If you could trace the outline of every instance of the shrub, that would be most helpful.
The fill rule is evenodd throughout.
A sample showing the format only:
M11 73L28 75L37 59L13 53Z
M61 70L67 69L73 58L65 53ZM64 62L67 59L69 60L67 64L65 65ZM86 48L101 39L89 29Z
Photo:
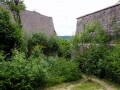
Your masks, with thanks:
M49 70L48 68L49 75L49 79L47 80L48 84L47 82L46 86L49 86L62 83L62 82L66 82L80 79L81 77L81 73L79 69L78 68L78 64L75 62L71 60L69 61L65 60L67 59L57 57L53 58L54 57L48 57L48 59L47 59Z
M70 61L65 60L67 59L61 58L56 57L50 66L50 70L52 73L54 75L58 77L62 77L63 79L63 81L70 81L79 79L81 77L81 73L79 72L78 65L75 61L70 60Z
M36 45L40 46L38 47L41 48L43 53L46 55L50 56L51 55L56 55L58 53L59 47L59 40L57 36L52 36L52 35L48 38L46 34L47 33L41 32L36 32L38 33L33 33L31 37L29 37L27 41L29 51L30 53L32 49L33 50Z
M4 56L0 62L0 89L27 89L31 90L37 88L37 87L41 87L50 85L54 85L58 83L63 83L61 82L76 80L80 78L81 78L81 73L78 68L78 65L73 61L67 61L63 58L55 57L47 57L42 54L40 49L37 47L35 47L35 48L31 55L28 59L26 58L24 53L17 50L13 50L13 52L12 56L9 61L4 61Z
M37 45L46 46L47 44L47 37L45 33L41 32L38 32L34 33L29 37L28 42L28 47L34 46Z
M58 54L59 57L63 57L67 59L70 59L71 57L71 52L70 41L65 39L60 39L62 38L59 39L60 43Z
M106 59L107 54L108 56L109 54L108 48L103 44L100 44L96 46L96 44L91 44L88 49L87 56L87 57L85 61L85 62L87 65L86 64L87 68L87 71L85 72L89 72L87 73L101 77L105 76L104 75L104 73L102 73L106 70L101 68L104 66L98 67L100 66L98 66L100 61L102 61L103 64L105 57Z
M0 70L1 74L0 72L0 86L1 84L0 88L5 89L32 89L34 86L34 89L37 85L37 87L43 85L45 82L46 75L45 73L46 71L41 64L44 62L43 60L39 58L39 60L35 59L32 59L26 60L24 53L19 52L16 50L14 50L13 53L13 55L11 59L13 61L4 61L0 62L1 63L0 66L1 69Z
M48 39L47 38L46 34L41 32L37 32L35 33L31 34L33 35L29 35L28 34L29 38L25 39L27 43L28 51L29 49L29 55L32 51L33 49L34 51L34 47L37 45L41 47L42 49L42 46L46 48L47 48Z
M83 43L91 43L89 42L103 43L104 44L110 41L110 37L108 33L109 32L106 32L103 28L103 27L100 23L99 21L94 21L96 22L92 22L91 26L90 24L87 24L87 25L83 23L83 30L80 35L80 42Z
M91 30L91 28L89 24L87 26L84 22L83 24L83 30L80 34L80 42L83 43L87 42L91 42L92 38L93 38L92 34L89 33L94 31Z
M103 43L101 44L105 44L109 42L110 40L110 36L107 31L104 30L102 26L101 26L97 28L95 37L95 41L100 44ZM98 24L98 26L99 26L99 25Z
M112 51L107 59L109 62L106 69L107 75L106 79L107 77L108 79L113 81L116 82L120 83L120 45L116 45L113 49L113 51ZM109 75L109 76L108 77L108 75Z
M54 55L54 56L58 54L58 51L60 46L58 45L60 45L59 40L60 39L56 36L52 36L51 34L51 36L48 40L47 47L45 51L45 54L51 56L49 55Z
M42 55L44 62L43 64L42 62L42 65L45 69L46 67L48 78L46 82L47 82L47 85L53 85L59 83L61 83L67 81L71 81L76 80L80 78L81 78L81 73L79 69L78 70L78 65L75 61L69 60L71 61L67 61L65 58L53 57L51 56L47 57L43 55ZM36 48L33 52L30 58L32 57L33 58L39 60L39 58L41 58L40 52L38 48L36 46Z

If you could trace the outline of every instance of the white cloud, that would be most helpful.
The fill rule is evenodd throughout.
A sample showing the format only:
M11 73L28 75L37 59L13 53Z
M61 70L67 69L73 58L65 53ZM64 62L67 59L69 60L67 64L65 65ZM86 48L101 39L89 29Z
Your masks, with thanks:
M58 35L72 35L74 31L75 33L76 27L76 18L86 14L91 13L98 10L102 9L115 4L118 0L24 0L28 10L32 10L32 11L34 10L44 15L50 16L53 17L54 25L55 25L55 29Z

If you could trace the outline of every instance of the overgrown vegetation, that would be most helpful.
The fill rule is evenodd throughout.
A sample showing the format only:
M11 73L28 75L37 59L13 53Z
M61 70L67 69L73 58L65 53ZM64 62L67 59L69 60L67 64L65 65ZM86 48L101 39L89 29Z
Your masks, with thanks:
M28 51L29 49L29 54L30 54L32 50L33 50L35 46L39 46L39 48L41 48L43 53L48 56L53 55L51 56L56 56L58 53L60 45L59 47L60 44L59 39L57 36L52 36L48 38L45 32L36 32L31 35L25 36L25 39L27 43ZM27 38L28 37L30 38Z
M40 33L42 32L36 33L34 33L31 35L26 36L26 38L23 38L22 33L22 31L18 24L12 21L9 13L7 10L1 7L0 10L0 31L1 35L0 38L2 42L0 44L0 70L0 89L8 90L17 89L30 89L28 90L36 89L39 87L45 87L57 84L64 82L67 82L77 80L80 78L81 78L81 72L79 68L78 69L78 65L75 61L71 60L70 59L70 43L68 43L68 42L58 38L57 36L52 36L48 38L47 37L45 33ZM69 47L69 48L68 52L64 55L64 49L65 47L67 51L67 47ZM65 45L62 41L66 42ZM8 55L10 53L12 54L10 54L8 58ZM57 56L60 55L60 57Z
M24 53L17 50L13 50L12 58L11 56L10 61L5 61L4 58L6 56L0 56L0 76L0 88L3 89L34 89L38 87L49 86L53 85L67 81L71 81L76 80L80 78L81 78L81 74L78 68L78 67L77 63L71 60L70 61L66 61L66 59L57 57L51 57L53 56L48 57L42 54L40 49L37 47L36 47L29 58L26 58Z
M26 8L24 3L23 0L0 0L0 2L3 2L10 6L12 11L14 11L13 15L14 13L14 18L16 22L17 24L18 22L19 27L22 28L21 22L20 11L21 10L25 10L25 8Z
M19 12L21 10L25 10L25 5L23 1L24 0L0 0L0 2L3 2L10 6L13 11Z
M59 58L60 57L64 57L68 59L72 58L71 57L71 50L70 41L65 39L61 39L60 37L59 42L60 40L60 45L58 53Z
M79 67L83 73L85 73L89 81L90 78L87 76L92 75L93 75L97 76L101 78L105 78L114 82L120 83L120 65L120 59L119 54L120 56L119 50L120 52L120 47L119 43L117 46L117 44L113 47L112 48L109 44L110 41L109 36L107 32L103 31L103 27L99 24L97 23L95 23L90 26L88 24L86 30L84 27L84 31L81 34L81 36L77 36L77 34L73 37L72 42L73 55L73 59L79 63ZM89 33L89 31L96 31L96 34L92 35L94 34ZM120 36L116 36L115 40L118 44L118 37ZM119 31L120 28L116 28L116 31ZM90 42L88 43L86 45L86 42ZM89 38L87 37L90 36ZM89 39L86 39L87 38Z
M99 21L94 21L94 23L93 21L91 25L89 24L85 25L87 24L83 23L83 32L81 32L80 37L80 42L83 43L92 43L90 42L95 41L97 43L108 43L110 39L110 37L108 33L107 34L106 29L105 31Z
M70 41L62 39L56 36L52 36L48 37L47 36L46 34L42 32L34 33L30 35L23 37L21 27L19 27L20 23L13 22L11 19L9 12L5 9L1 7L0 8L0 35L1 33L0 40L1 40L0 45L0 89L30 89L35 89L39 87L45 87L57 84L64 82L67 82L77 80L82 77L81 76L81 71L86 74L87 78L90 79L88 75L94 75L98 77L107 79L117 83L120 84L120 45L116 44L113 48L108 45L110 42L110 37L108 33L104 30L101 24L97 21L92 23L91 25L89 24L86 26L84 23L84 29L80 36L76 35L72 37ZM115 32L116 33L120 32L120 30L119 25L115 24L113 27ZM116 35L115 42L119 43L119 35L114 34Z

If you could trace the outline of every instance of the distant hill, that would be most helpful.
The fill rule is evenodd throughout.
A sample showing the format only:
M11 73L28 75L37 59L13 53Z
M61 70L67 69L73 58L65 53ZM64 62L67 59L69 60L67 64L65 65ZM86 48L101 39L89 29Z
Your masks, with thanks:
M60 38L70 40L72 37L73 36L59 36Z

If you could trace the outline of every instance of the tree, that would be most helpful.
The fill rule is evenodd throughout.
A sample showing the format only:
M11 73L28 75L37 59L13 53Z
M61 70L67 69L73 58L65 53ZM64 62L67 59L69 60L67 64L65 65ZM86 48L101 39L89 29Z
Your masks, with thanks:
M9 53L11 50L12 49L16 47L20 47L22 43L22 39L23 41L22 36L22 31L20 27L19 29L19 25L15 22L12 21L11 16L8 10L4 8L1 6L0 7L0 50L3 50L7 53Z

